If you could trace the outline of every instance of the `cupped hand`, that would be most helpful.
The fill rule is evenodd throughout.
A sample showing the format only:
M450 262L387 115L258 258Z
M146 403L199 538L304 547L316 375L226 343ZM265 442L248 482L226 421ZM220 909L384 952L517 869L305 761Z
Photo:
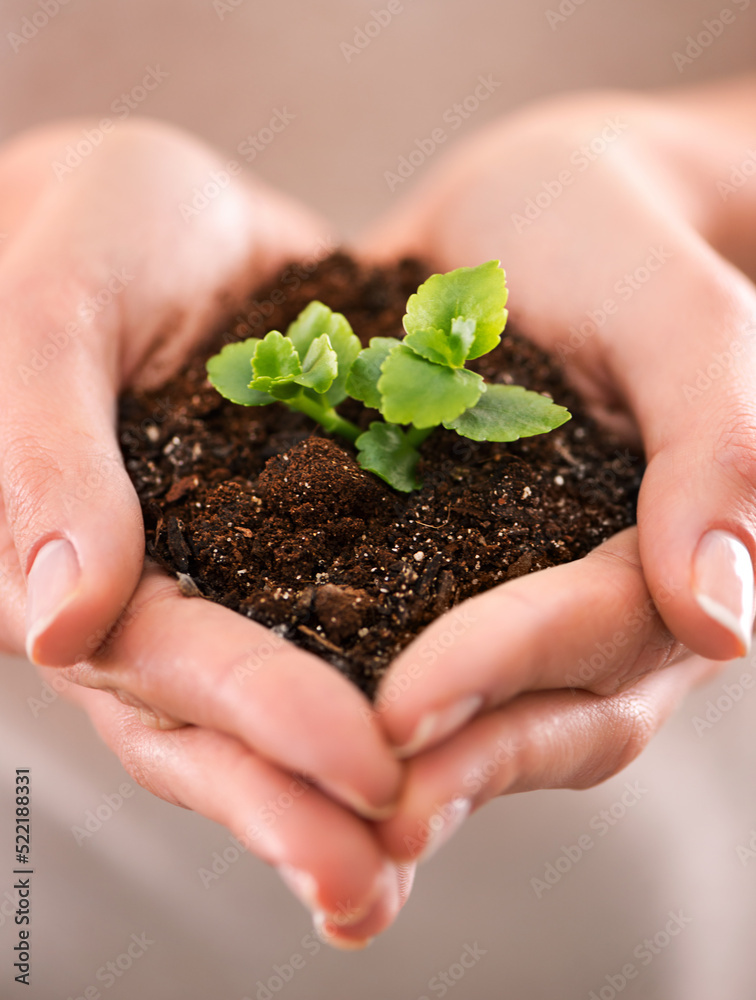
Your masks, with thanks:
M143 563L144 536L138 500L121 461L114 424L117 394L128 385L155 386L169 376L222 316L240 303L250 284L270 277L287 259L302 259L321 248L328 235L319 219L234 169L198 142L162 124L134 121L121 125L75 167L63 170L86 133L86 121L40 129L17 138L0 153L0 300L2 307L0 393L0 485L5 509L0 521L0 641L9 652L23 651L41 667L64 668L72 692L132 774L155 793L224 822L258 854L277 867L337 943L359 942L391 922L406 892L406 876L389 861L367 819L388 815L399 793L401 770L361 694L328 664L275 638L264 628L216 604L180 596L174 580Z
M651 97L612 93L560 98L492 125L437 165L427 181L367 237L362 248L374 259L417 253L441 270L499 257L509 276L511 318L518 329L558 356L596 418L645 450L648 463L639 497L638 528L612 539L584 560L505 584L437 621L393 663L378 696L382 725L403 756L412 758L399 813L382 825L383 840L396 858L418 857L436 828L448 831L490 794L539 787L583 787L604 779L629 762L691 686L718 669L714 663L745 654L750 645L753 618L756 499L756 179L756 80L750 77L711 89Z

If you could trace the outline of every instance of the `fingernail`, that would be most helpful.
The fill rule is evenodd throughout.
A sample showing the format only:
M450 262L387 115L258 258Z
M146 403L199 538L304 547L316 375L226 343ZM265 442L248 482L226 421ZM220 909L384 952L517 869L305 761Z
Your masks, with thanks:
M26 622L27 629L26 652L32 662L39 663L39 641L56 620L63 609L75 596L80 576L80 566L74 547L66 538L50 540L40 548L35 557L27 579L27 599Z
M345 937L338 934L338 926L334 924L330 917L321 911L313 914L313 925L316 933L320 940L333 947L346 951L363 950L372 943L373 937L359 939Z
M750 651L754 611L754 574L749 552L740 540L730 533L716 529L705 534L698 545L693 561L693 591L699 605L707 615L730 632L737 641L741 657Z
M399 864L386 860L376 880L368 900L358 908L349 904L340 906L336 912L328 913L318 909L313 915L314 928L321 940L337 948L348 950L360 950L372 943L377 918L382 923L381 914L397 913L409 893L415 864Z
M437 811L428 822L430 832L426 845L418 859L421 862L425 862L436 853L441 846L447 842L462 825L470 813L471 807L470 800L463 798L457 798L448 803Z
M460 727L480 710L484 699L479 695L473 695L462 699L448 708L427 714L421 719L409 741L400 747L396 747L394 752L399 759L407 758L430 746L439 742Z

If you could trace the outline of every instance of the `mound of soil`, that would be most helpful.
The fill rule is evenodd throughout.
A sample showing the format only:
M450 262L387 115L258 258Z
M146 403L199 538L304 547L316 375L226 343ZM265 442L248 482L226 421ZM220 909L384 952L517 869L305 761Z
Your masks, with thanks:
M180 580L185 593L200 594L268 626L336 666L371 696L390 661L432 620L466 598L521 575L582 557L599 543L632 523L643 464L581 412L581 402L564 381L556 362L508 327L497 350L470 365L490 381L519 384L547 393L573 413L573 419L552 433L507 444L477 443L440 428L422 445L422 491L402 495L359 467L348 442L330 439L307 418L280 405L244 408L222 399L206 380L205 361L226 342L284 329L313 298L346 315L365 346L373 336L400 336L407 298L430 272L418 261L406 260L389 269L364 268L345 255L337 253L308 274L290 267L268 286L254 292L242 313L226 324L170 384L155 392L131 392L120 399L120 438L126 464L141 501L145 519L147 553ZM339 409L365 427L377 414L347 400Z

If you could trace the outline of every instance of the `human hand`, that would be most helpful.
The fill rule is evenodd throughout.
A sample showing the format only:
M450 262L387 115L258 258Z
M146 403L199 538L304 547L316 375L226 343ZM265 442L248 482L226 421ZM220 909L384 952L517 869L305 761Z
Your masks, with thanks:
M360 942L390 922L403 900L407 881L381 850L367 817L385 816L399 793L400 768L375 722L364 723L367 702L355 688L326 663L283 642L273 642L267 629L215 604L180 596L175 582L153 568L143 569L144 538L139 503L122 463L115 430L115 402L124 386L155 386L176 370L216 321L242 299L251 281L263 281L289 259L306 257L326 234L321 221L257 182L227 173L225 164L201 144L157 122L133 121L119 126L76 170L56 176L52 168L82 136L87 123L53 126L21 136L0 152L0 300L3 304L0 434L0 483L5 509L0 519L0 640L5 651L26 652L39 665L64 669L71 695L83 705L131 774L154 793L223 822L259 856L277 867L307 906L337 919L326 926L336 943ZM180 209L221 172L221 182L206 208L193 214Z
M718 669L711 662L745 654L750 642L753 617L753 560L756 553L754 358L756 350L756 180L752 177L756 154L756 80L749 78L730 85L657 99L612 93L558 99L495 124L452 154L363 244L368 255L381 259L416 253L442 270L500 257L508 273L511 319L523 333L559 356L594 416L633 443L642 443L648 462L640 496L637 529L615 537L582 561L506 584L464 605L474 620L469 628L450 628L453 611L426 630L395 662L379 690L378 707L388 736L411 760L399 815L383 824L384 842L397 858L418 857L434 827L450 829L492 794L538 787L584 787L602 780L629 762L691 686Z

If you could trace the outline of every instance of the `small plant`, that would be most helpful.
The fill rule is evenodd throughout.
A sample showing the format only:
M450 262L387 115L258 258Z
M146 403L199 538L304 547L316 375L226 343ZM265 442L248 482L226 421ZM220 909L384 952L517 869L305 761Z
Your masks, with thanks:
M408 300L403 339L375 337L364 350L344 316L313 300L283 334L277 331L226 346L207 363L210 382L224 397L243 405L263 405L278 401L313 418L329 432L339 434L356 445L359 464L402 492L421 488L416 472L420 445L438 425L473 440L504 442L551 431L571 418L569 412L549 398L519 386L486 383L480 375L466 368L466 362L487 354L499 344L507 317L506 276L496 260L478 266L430 276ZM337 407L349 396L380 412L385 420L372 422L366 432L337 413Z

